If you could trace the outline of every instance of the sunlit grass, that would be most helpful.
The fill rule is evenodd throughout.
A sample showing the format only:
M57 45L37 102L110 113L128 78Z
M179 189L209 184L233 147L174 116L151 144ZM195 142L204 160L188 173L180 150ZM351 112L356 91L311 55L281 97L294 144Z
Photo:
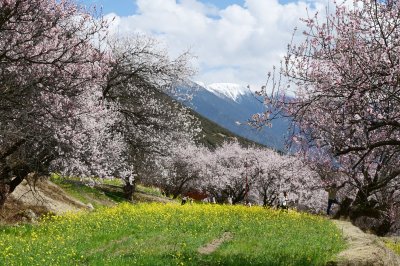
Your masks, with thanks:
M398 240L397 242L388 240L386 241L385 242L386 246L393 250L394 251L398 254L400 255L400 243Z
M118 186L122 186L123 185L123 181L121 179L117 178L97 178L95 177L85 178L73 176L63 176L57 173L52 173L50 176L50 180L54 182L67 181L78 181L84 183L90 183L108 185Z
M65 177L54 173L50 176L50 180L61 188L69 195L75 198L84 203L90 203L97 207L102 205L95 202L97 201L113 203L116 202L121 202L125 201L122 191L121 183L121 179L99 179L93 178L89 180L82 179L77 177ZM115 189L108 188L103 191L99 187L103 185L107 185L114 186ZM96 187L90 186L89 182L95 182Z
M138 184L136 185L136 189L139 193L140 192L151 195L160 197L164 197L163 196L159 188L154 187L150 187L144 186L140 184Z
M10 265L178 265L322 265L345 247L338 229L327 219L315 216L293 212L285 212L254 207L213 205L145 204L132 205L125 203L112 208L99 209L91 213L71 213L64 216L45 217L37 226L26 225L17 227L4 227L0 229L0 264ZM233 235L232 239L224 243L214 252L208 255L198 254L198 248L221 236L225 232L229 232Z

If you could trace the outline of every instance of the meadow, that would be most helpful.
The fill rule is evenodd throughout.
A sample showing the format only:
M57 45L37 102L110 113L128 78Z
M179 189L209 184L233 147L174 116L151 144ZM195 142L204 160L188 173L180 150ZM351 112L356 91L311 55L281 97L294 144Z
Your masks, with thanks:
M142 203L134 205L125 203L109 208L100 208L90 213L86 212L71 213L61 216L46 216L36 225L25 225L0 227L0 264L5 265L251 265L323 265L346 247L341 233L330 221L322 217L291 211L284 211L254 207L199 204L188 205L152 203L148 204ZM198 252L199 248L221 237L225 232L229 232L232 238L222 243L220 247L210 254L205 255Z

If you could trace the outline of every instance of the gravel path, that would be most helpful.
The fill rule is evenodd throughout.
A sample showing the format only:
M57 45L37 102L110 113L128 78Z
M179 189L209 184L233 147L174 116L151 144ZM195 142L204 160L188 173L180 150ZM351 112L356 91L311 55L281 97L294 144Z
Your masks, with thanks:
M348 244L348 248L340 253L335 261L328 263L328 265L349 266L400 266L400 257L386 247L382 241L376 236L371 234L367 234L357 227L346 221L334 220L333 221L342 232L344 237Z

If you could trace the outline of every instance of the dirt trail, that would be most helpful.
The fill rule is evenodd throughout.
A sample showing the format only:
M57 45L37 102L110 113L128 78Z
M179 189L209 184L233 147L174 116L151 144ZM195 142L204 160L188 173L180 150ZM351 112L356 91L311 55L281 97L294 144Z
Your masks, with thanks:
M223 242L231 240L233 238L233 234L229 232L225 232L220 238L216 239L204 246L199 248L198 251L200 254L204 254L205 255L213 253Z
M333 221L342 232L344 237L348 244L348 249L345 250L338 255L336 260L329 263L327 265L350 266L400 266L400 257L386 247L382 241L375 235L365 233L360 229L349 222L345 221L334 220Z

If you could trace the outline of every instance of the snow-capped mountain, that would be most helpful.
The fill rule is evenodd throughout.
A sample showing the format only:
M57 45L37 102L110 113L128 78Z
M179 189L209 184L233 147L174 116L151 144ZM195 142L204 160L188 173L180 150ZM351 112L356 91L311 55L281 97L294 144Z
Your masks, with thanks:
M247 94L252 92L247 88L238 84L232 83L214 83L207 86L205 86L205 89L220 97L225 97L229 99L231 99L236 102L243 96Z
M272 128L255 129L247 125L246 122L253 114L262 112L265 110L261 99L256 97L246 86L242 86L238 84L228 83L215 83L206 86L199 82L192 84L196 89L190 102L183 102L188 106L203 116L215 122L225 128L236 134L257 142L282 151L284 147L284 135L286 134L288 126L288 121L282 119L274 121Z

